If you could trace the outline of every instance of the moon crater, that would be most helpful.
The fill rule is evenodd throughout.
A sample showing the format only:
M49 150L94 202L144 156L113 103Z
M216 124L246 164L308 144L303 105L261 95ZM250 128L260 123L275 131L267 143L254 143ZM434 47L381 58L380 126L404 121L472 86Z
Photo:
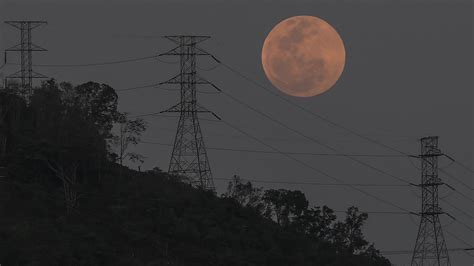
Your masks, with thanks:
M345 50L342 40L338 34L328 23L321 19L310 16L296 16L285 20L276 25L268 35L264 43L262 51L262 64L266 75L273 85L282 91L290 95L301 97L308 97L320 94L331 88L339 78L343 70L345 62Z

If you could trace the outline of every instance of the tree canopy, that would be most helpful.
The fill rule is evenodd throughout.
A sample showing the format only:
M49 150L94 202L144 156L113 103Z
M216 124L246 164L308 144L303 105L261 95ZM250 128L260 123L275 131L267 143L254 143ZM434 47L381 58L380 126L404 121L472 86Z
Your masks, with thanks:
M27 99L13 86L0 92L0 162L6 165L8 176L0 178L0 264L5 265L119 265L273 265L382 266L390 264L364 236L363 228L368 216L354 207L349 208L342 220L338 220L333 210L326 206L311 206L302 191L282 189L263 189L235 176L222 196L200 190L156 168L148 171L134 171L123 164L126 158L143 158L129 149L138 142L147 124L141 119L131 119L118 111L118 97L113 88L105 84L90 82L76 86L50 80L45 82ZM117 146L117 139L122 141L117 153Z

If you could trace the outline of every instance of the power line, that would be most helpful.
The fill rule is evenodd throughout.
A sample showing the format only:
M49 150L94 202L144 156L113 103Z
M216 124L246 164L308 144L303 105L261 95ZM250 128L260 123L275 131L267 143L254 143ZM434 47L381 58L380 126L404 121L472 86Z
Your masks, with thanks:
M277 97L288 103L309 114L329 124L349 132L354 135L373 143L386 148L393 151L407 156L412 156L400 150L380 142L376 140L363 135L353 130L333 121L326 117L316 113L306 108L301 106L290 100L283 97L277 93L263 85L251 78L243 74L225 63L220 62L224 67L258 87L264 90L272 95Z
M457 236L445 228L444 227L443 231L450 235L452 237L456 239L460 242L464 244L469 247L473 247L473 245L467 242L461 238ZM470 256L472 256L472 255L466 252L464 252ZM473 229L469 228L467 229L471 230ZM456 222L456 220L452 220L455 222ZM410 216L409 216L410 218L412 217ZM473 248L468 248L471 249Z
M176 91L176 89L172 89L166 88L162 86L158 83L156 83L152 84L144 85L132 87L127 88L117 89L114 91L119 92L132 91L147 88L154 88L167 91ZM204 91L196 90L197 93L204 94L217 94L220 92L208 92Z
M458 165L462 168L471 173L474 173L474 170L473 170L467 166L463 164L456 160L453 162Z
M465 194L457 190L455 190L455 194L456 193L460 195L464 198L474 203L474 200Z
M136 39L154 39L163 38L163 35L144 35L132 34L122 35L114 34L113 37L115 38L119 38Z
M199 76L196 71L196 60L198 56L211 56L210 54L201 52L197 44L209 39L209 36L197 36L181 35L177 36L164 36L178 46L158 56L179 56L180 62L180 74L159 84L180 84L180 99L178 103L161 112L166 113L179 113L180 115L169 165L168 173L175 175L186 176L192 184L203 190L215 191L213 177L198 117L198 113L209 113L220 119L216 114L202 106L198 103L196 90L197 84L211 84Z
M317 156L340 157L349 155L356 157L372 157L391 158L395 157L396 158L401 156L395 155L373 154L343 154L321 153L317 153L297 152L286 152L284 153L295 155L304 155ZM279 154L278 152L262 150L247 149L225 148L211 147L207 147L208 149L215 150L227 151L238 152L258 153L267 154ZM166 143L155 142L145 141L140 141L141 143L148 144L167 146L173 146L172 144ZM400 185L403 186L410 186L408 185Z
M408 157L414 157L414 156L388 145L359 133L339 123L333 121L326 117L312 111L284 97L263 85L251 78L238 71L234 68L225 63L220 62L223 66L232 72L237 75L258 87L264 90L274 96L277 97L295 107L327 123L334 126L349 132L350 133L365 140L400 154L404 155ZM460 163L455 160L458 165L464 166L465 169L474 174L473 170ZM470 187L464 183L463 183L465 186Z
M473 247L473 245L467 242L454 234L447 230L445 230L446 233L460 242L466 245L467 246L472 247L464 251L464 253L471 257L474 257L473 255L468 252L468 250L473 250L472 245Z
M334 126L338 127L347 131L370 142L377 144L406 156L413 157L413 156L387 145L368 137L363 135L340 124L330 120L326 117L315 113L283 97L267 88L254 80L226 64L222 62L220 62L221 65L250 82L277 97L320 119ZM149 59L154 58L160 62L165 63L173 64L177 62L168 62L160 60L156 55L127 59L112 61L98 62L94 63L76 64L37 64L33 66L46 67L83 67L118 64L132 62L141 61ZM150 88L155 87L159 84L150 84L148 85L140 86L123 89L115 90L119 92L135 90L145 88ZM472 190L468 185L450 175L448 175L465 186ZM462 164L456 161L455 162L470 172L474 172ZM211 70L215 68L220 65L217 65L208 70ZM3 64L0 68L1 69L7 64ZM168 89L162 88L164 90ZM472 201L469 197L468 199Z
M470 190L474 190L474 188L473 188L469 185L458 178L454 176L448 172L442 169L439 169L439 171L443 173L447 176L456 181L465 187Z
M333 122L326 118L326 122L332 122L333 125L349 131L354 134L369 141L374 143L385 147L398 152L403 155L412 157L412 156L401 151L384 144L362 135L343 126L339 124ZM125 60L110 62L97 63L93 64L71 65L48 65L51 66L87 66L96 65L111 64L129 62L133 61L142 60L153 57L142 58L129 60ZM362 164L380 172L384 173L403 181L407 184L407 181L392 175L380 169L373 167L366 163L356 160L357 161ZM131 88L128 90L133 90L145 87L150 87L148 84L147 86L143 86ZM273 94L281 98L281 96L273 92L262 86L258 87L262 87ZM140 116L146 116L150 115L157 116L157 112L152 114L146 114ZM302 108L307 111L312 112L298 105L295 106ZM313 113L315 115L322 119L323 117ZM289 100L282 98L286 101L293 103ZM232 96L233 100L239 100ZM286 126L285 127L291 130L292 129ZM349 158L349 155L344 156ZM250 106L245 104L248 108ZM322 146L328 146L327 144ZM229 68L226 64L225 66ZM256 81L255 83L259 85ZM271 118L270 116L266 118ZM278 121L277 119L273 121ZM256 111L256 109L253 110ZM225 94L228 95L230 94ZM307 135L302 135L305 136Z
M359 188L350 184L347 184L342 180L337 177L331 175L308 164L291 155L287 154L283 152L271 145L266 143L258 138L243 130L229 123L224 120L220 120L225 124L231 128L253 139L263 145L300 164L314 171L319 174L323 175L340 183L359 192L386 204L406 212L412 213L413 215L417 215L402 207L387 200L381 198L373 194Z
M388 250L384 251L380 251L381 254L385 256L396 255L411 255L413 252L409 250ZM474 248L470 248L472 247L468 248L452 248L447 250L450 252L461 252L470 251L474 250ZM468 253L471 257L472 255Z
M447 230L445 230L446 233L460 242L466 245L467 246L471 247L474 246L461 238L457 236L451 232Z
M161 62L161 63L170 64L175 64L179 63L179 60L173 61L166 61L160 58L161 57L156 57L155 60Z
M300 185L304 185L325 186L345 186L350 185L358 187L403 187L407 185L387 184L372 184L354 183L350 184L332 183L325 183L309 182L305 182L283 181L262 180L256 179L243 179L244 181L248 181L256 183L273 184L279 184ZM217 180L226 180L231 181L234 179L230 178L214 178Z
M455 221L470 231L474 232L472 228L463 222L457 219L448 213L443 212L439 204L439 199L472 219L471 215L452 204L448 201L438 197L439 186L446 185L438 175L438 161L440 156L444 156L438 145L438 136L429 136L421 139L421 152L419 157L422 163L421 171L422 175L421 182L419 186L422 190L422 205L420 215L421 217L411 263L414 265L426 263L431 264L433 263L438 264L440 263L450 265L449 253L446 244L445 238L443 234L443 228L439 216L442 214L446 214Z
M131 116L129 118L147 117L151 117L149 116L155 117L172 118L176 118L176 116L169 115L165 115L161 114L164 112L151 112L153 113L148 113ZM201 121L216 122L222 122L219 120L211 119L201 118L200 119Z
M387 211L370 211L360 210L361 213L373 214L388 215L413 215L413 214L409 212L405 212ZM338 213L347 213L347 211L335 210L333 210L333 212Z
M121 92L134 90L146 88L155 88L159 85L157 83L153 84L145 85L133 87L120 89L116 89L115 91L117 92Z
M262 139L267 140L271 142L275 141L276 142L282 142L291 143L302 142L302 141L306 142L306 140L291 138L279 138L264 136L266 137L262 137ZM205 135L209 135L221 137L228 137L234 139L232 140L239 139L247 139L246 136L238 135L230 135L223 133L208 133ZM380 158L405 158L406 156L401 155L389 154L379 154L383 156ZM353 140L345 139L326 139L320 141L331 142L353 142ZM171 131L175 132L175 128L166 128L162 127L161 130ZM163 143L163 145L167 145L169 144ZM367 154L371 156L373 155L371 154Z
M448 201L445 200L444 203L445 203L449 206L455 209L459 212L468 217L472 219L474 219L474 217L470 214L466 212L452 204Z
M134 198L126 197L128 198L120 197L109 197L99 194L89 194L84 196L90 198L95 197L115 199L125 199L130 200L138 199L144 201L157 202L155 201L171 202L175 202L178 200L172 200L157 198L140 198L136 197ZM31 187L27 185L21 185L18 183L5 180L0 180L0 182L18 186L18 187L30 189L31 191L38 192L43 192L46 196L48 198L53 201L57 200L56 195L44 190L39 191L35 188ZM474 256L467 252L473 250L472 245L448 231L446 229L446 232L456 239L464 244L470 248L454 248L448 250L450 251L464 251L468 256ZM401 255L406 252L411 253L411 251L381 251L381 254L385 256L388 255ZM365 212L365 213L382 214L409 214L405 212L387 212L373 211ZM84 211L88 212L88 215L94 216L95 218L102 219L89 211L82 209L80 210L76 209L72 210L78 214L84 214ZM120 230L125 230L126 228L119 225L110 225ZM334 212L344 213L347 211L335 211Z
M439 136L428 136L420 139L421 147L420 157L421 159L421 182L419 186L421 189L421 203L420 220L415 245L411 262L412 265L421 265L425 264L430 265L450 265L450 260L444 235L443 234L443 227L440 221L440 215L446 214L439 205L439 186L444 185L443 181L438 176L438 165L439 157L443 155L438 146L439 140Z
M211 71L219 67L221 64L217 64L213 66L208 68L204 68L199 66L196 67L199 69L205 71Z
M259 110L237 98L225 91L221 92L228 97L236 102L270 120L284 128L285 128L305 138L336 153L339 153L339 151L331 146L303 133L300 131L289 126L267 114ZM369 168L373 170L388 176L396 179L402 182L407 184L411 184L410 182L404 179L397 176L391 174L379 168L358 159L349 155L344 156L345 157L359 164ZM410 156L409 154L405 156Z
M171 91L177 91L174 89L170 89L160 86L160 84L158 83L153 83L155 84L151 84L139 86L126 88L121 89L117 89L116 92L120 92L136 90L146 88L154 88L162 90Z
M297 131L293 129L292 129L275 119L274 119L267 115L261 112L247 104L241 101L229 94L224 92L225 95L227 95L238 102L242 104L263 115L274 121L278 121L278 123L289 129L293 131ZM288 156L293 160L297 159L295 160L308 166L310 167L308 168L314 168L310 166L288 154L286 154L278 150L273 150L280 154L283 154L288 157ZM257 140L255 137L251 136L252 135L244 134L254 139L255 140ZM159 113L152 113L150 114L144 114L147 115L155 115ZM404 182L404 183L408 184L412 184L408 182L404 180ZM323 172L319 172L322 173L327 176L329 175ZM258 139L258 142L262 143L261 140ZM397 179L402 180L401 178L397 177ZM379 169L379 170L385 172L383 173L387 173L384 171ZM305 135L303 134L303 136L307 136ZM373 196L375 195L371 195L369 196ZM391 174L388 175L392 176ZM228 126L230 126L229 123ZM272 147L271 147L272 149L274 148ZM263 144L266 145L268 144Z
M455 220L455 222L461 225L465 228L472 232L474 232L474 228L471 227L465 223L459 220Z
M335 152L338 152L338 150L311 137L306 135L303 133L295 129L290 127L276 119L265 113L255 108L224 91L222 93L238 103L263 116L270 120L291 131L305 138L323 146ZM388 176L394 178L407 184L413 184L404 179L397 176L391 174L381 169L359 160L355 157L348 155L343 156L346 157L362 165L369 167L369 168ZM460 224L471 231L474 230L461 221L456 221ZM321 171L316 170L324 175L328 176L327 174ZM289 156L294 160L295 158L287 154L285 156ZM448 202L444 199L440 199L442 202ZM413 157L413 156L403 153L409 157ZM282 151L277 150L275 150L280 153ZM303 161L297 160L301 163ZM259 142L263 144L260 140ZM222 122L226 123L225 121Z
M251 106L229 94L230 93L223 92L224 94L240 104L252 110L282 126L298 134L323 146L336 152L337 150L328 145L322 143L304 134L299 131L292 128L275 119L268 115ZM356 159L356 158L349 156L345 156L355 161L372 169L402 181L407 184L411 184L411 183L399 177L393 175L389 173L371 165ZM289 157L294 160L295 158L288 154L284 155ZM158 113L153 113L151 114L144 114L147 115L155 115ZM319 173L324 173L324 175L329 176L325 173L318 170ZM414 157L406 154L402 152L402 154L406 155L410 157ZM276 150L277 153L282 153L280 150ZM387 203L386 201L384 202L393 206L392 203ZM299 160L296 160L298 162L305 163ZM372 198L375 195L369 194ZM358 189L357 190L365 194L365 193ZM398 205L397 208L401 208ZM309 167L312 168L314 167ZM464 223L459 223L462 224Z
M473 173L474 173L474 170L469 167L466 165L460 162L452 156L448 155L445 155L456 164L468 172Z
M130 118L145 117L149 116L164 117L175 118L175 116L165 115L161 115L161 112L154 112L152 113L148 113L136 115L130 116Z
M355 135L368 141L408 157L408 158L417 157L404 152L400 150L363 135L329 119L297 104L292 101L285 98L250 78L224 63L221 62L222 65L231 71L257 86L263 89L269 93L285 101L309 114L330 124L345 130ZM265 113L255 108L230 94L228 92L222 91L222 93L238 103L270 120L291 131L307 139L335 152L339 151L331 146L313 138L287 125ZM344 156L360 164L385 175L396 179L404 183L411 184L412 183L402 178L398 177L370 164L357 159L357 158L350 156ZM455 191L457 193L462 194L461 192Z
M127 59L112 61L108 61L91 63L77 64L36 64L33 66L42 67L83 67L96 66L109 65L120 64L125 63L142 61L157 57L157 55L151 55L153 56L149 56L134 58Z

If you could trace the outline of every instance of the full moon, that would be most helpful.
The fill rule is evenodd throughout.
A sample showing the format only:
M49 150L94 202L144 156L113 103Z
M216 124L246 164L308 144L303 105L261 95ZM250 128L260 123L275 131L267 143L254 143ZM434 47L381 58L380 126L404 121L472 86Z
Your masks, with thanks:
M343 42L336 30L324 20L313 16L296 16L284 20L277 24L268 35L265 40L262 50L262 63L265 74L272 84L281 91L292 96L303 97L309 97L321 94L330 89L337 81L342 73L345 63L345 50Z

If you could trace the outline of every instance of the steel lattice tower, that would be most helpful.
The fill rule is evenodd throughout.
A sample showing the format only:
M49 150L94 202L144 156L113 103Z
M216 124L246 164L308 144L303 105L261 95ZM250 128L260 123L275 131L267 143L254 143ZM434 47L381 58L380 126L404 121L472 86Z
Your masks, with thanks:
M449 256L440 221L439 215L445 214L439 206L438 190L439 186L444 184L438 176L438 157L443 155L438 147L438 137L426 137L421 139L421 154L420 154L422 170L421 184L419 185L422 190L422 210L420 214L421 219L411 264L413 266L451 266Z
M40 78L48 78L41 74L34 72L32 68L33 64L32 59L32 53L35 51L47 51L47 50L39 46L32 43L32 30L47 23L46 21L6 21L5 23L16 28L20 30L20 43L10 48L5 50L5 64L7 61L7 52L20 52L20 70L10 75L5 78L5 89L8 85L8 79L20 79L22 88L25 89L29 96L32 92L33 83L33 79Z
M215 114L211 112L197 103L196 90L196 85L201 84L207 84L215 86L196 74L196 60L197 56L207 55L213 57L197 46L197 44L211 38L207 36L192 36L182 35L178 36L164 36L179 46L167 52L159 55L179 56L180 60L180 73L176 76L161 84L180 84L180 102L173 106L162 112L171 112L180 113L180 115L168 172L171 174L187 177L193 185L205 190L215 191L215 189L209 162L198 118L198 113L211 113L218 118Z

